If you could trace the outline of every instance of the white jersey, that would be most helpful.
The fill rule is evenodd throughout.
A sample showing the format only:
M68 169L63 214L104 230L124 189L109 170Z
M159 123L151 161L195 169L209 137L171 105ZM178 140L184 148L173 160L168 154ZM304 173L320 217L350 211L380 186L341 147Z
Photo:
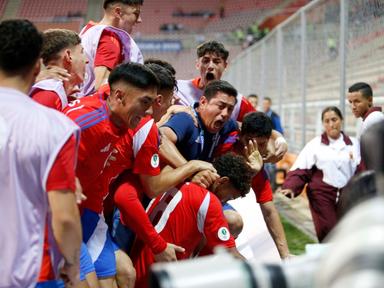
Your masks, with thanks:
M193 80L177 80L177 88L178 86L177 96L180 100L180 104L184 106L193 106L194 102L199 102L200 97L202 96L204 91L194 85ZM237 98L237 102L232 113L231 118L236 121L237 121L239 115L243 97L244 96L239 93L238 92Z
M33 85L31 90L29 94L31 95L35 92L33 91L40 89L40 90L51 91L55 92L59 97L61 102L61 106L63 110L68 104L68 98L64 88L63 83L61 80L51 79L46 79L48 80L43 80L38 82Z
M321 136L316 137L306 144L302 151L300 153L290 170L291 171L298 169L311 169L314 165L323 172L323 182L336 188L343 188L354 174L361 159L360 154L360 147L357 139L349 136L352 145L348 145L343 134L336 140L329 139L327 144L321 139L327 136Z
M78 131L77 126L69 119L59 112L40 105L21 92L11 89L0 87L0 214L0 273L0 287L35 287L42 259L45 222L49 212L46 186L47 178L57 155L67 140Z
M120 38L122 46L123 63L134 62L143 64L143 56L139 48L136 43L127 32L121 29L116 28L112 26L97 24L89 28L88 29L89 25L85 26L81 32L80 31L80 36L82 40L82 45L89 61L89 62L86 66L86 70L84 82L81 88L80 97L84 96L89 95L95 92L95 84L94 63L99 42L103 31L106 30L110 31L114 33Z

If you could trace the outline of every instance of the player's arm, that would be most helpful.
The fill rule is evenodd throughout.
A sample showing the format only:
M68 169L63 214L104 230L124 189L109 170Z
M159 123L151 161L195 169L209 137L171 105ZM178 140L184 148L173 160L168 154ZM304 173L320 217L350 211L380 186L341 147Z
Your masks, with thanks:
M204 161L196 160L192 160L181 166L175 169L169 166L164 167L159 175L154 176L141 174L140 177L142 183L149 197L153 198L185 181L185 180L193 175L198 172L204 170L209 170L214 173L216 173L216 171L212 164Z
M274 201L270 201L265 203L260 203L260 207L267 227L272 238L280 255L281 259L287 258L289 255L289 251L287 242L282 224L277 210L273 202Z
M98 66L94 68L95 78L95 90L97 91L101 86L102 85L106 83L110 74L110 71L108 67L102 66Z
M161 143L160 147L159 152L162 158L163 159L172 166L175 167L179 167L187 163L187 161L179 151L177 147L176 148L176 144L178 140L178 136L175 132L174 130L169 127L165 126L163 126L159 128L159 129L161 137Z
M270 139L270 147L274 147L272 149L268 149L268 151L267 155L264 159L265 162L274 163L280 161L288 150L288 145L285 139L282 134L275 130L272 130L272 133Z
M55 240L65 261L65 264L62 271L62 277L69 283L73 284L77 282L79 278L79 273L80 247L82 239L82 235L79 211L76 201L75 190L76 190L74 166L75 168L76 141L73 135L63 147L56 158L48 177L46 187L48 194L48 201L50 206L52 217L52 227Z

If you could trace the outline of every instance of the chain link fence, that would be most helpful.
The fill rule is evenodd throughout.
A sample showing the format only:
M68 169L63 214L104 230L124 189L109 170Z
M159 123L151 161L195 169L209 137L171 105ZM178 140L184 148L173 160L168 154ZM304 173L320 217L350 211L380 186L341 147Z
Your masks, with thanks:
M384 102L384 2L380 0L320 0L312 2L301 9L271 32L267 37L245 50L231 62L231 66L225 75L225 79L232 83L244 96L255 92L260 98L271 97L274 110L280 114L286 138L289 142L290 151L296 153L300 151L307 141L322 133L321 114L322 109L330 105L338 106L345 116L345 130L347 134L354 136L362 122L353 117L346 99L348 87L356 82L367 82L372 86L374 93L374 104L381 106Z

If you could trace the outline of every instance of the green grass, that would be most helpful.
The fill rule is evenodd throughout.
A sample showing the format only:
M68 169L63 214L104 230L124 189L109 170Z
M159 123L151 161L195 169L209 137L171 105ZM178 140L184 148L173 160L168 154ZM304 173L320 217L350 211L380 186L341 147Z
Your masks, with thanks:
M304 253L305 251L305 246L306 244L317 243L289 222L282 216L280 214L281 221L283 225L285 232L287 240L290 253L294 255L299 255Z

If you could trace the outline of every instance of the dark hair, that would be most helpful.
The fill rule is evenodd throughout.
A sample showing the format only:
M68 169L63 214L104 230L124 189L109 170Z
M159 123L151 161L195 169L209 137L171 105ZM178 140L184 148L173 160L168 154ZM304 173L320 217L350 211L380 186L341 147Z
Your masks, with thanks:
M254 94L249 94L247 97L247 99L252 98L254 98L258 99L258 95Z
M269 97L264 97L263 100L267 100L268 101L272 104L272 99Z
M168 69L165 68L157 64L153 63L145 64L145 66L149 68L157 77L159 81L159 90L172 90L172 91L176 88L177 90L177 82L175 78Z
M215 159L212 163L216 170L218 174L222 177L227 177L230 179L231 183L235 189L239 190L241 197L243 197L249 192L251 184L252 173L248 165L243 157L232 153L227 153Z
M362 82L358 82L349 87L348 91L349 93L358 92L362 92L360 93L364 96L362 97L368 98L373 96L373 94L371 86L369 84Z
M103 8L106 9L109 7L107 6L117 3L119 3L127 5L143 5L144 0L104 0Z
M174 76L176 75L176 71L172 65L170 63L160 59L156 58L149 58L144 61L144 64L156 64L161 66L166 69L170 71L170 73Z
M323 122L324 116L324 114L330 111L332 111L336 113L341 120L343 120L343 117L341 111L335 106L329 106L325 108L324 108L321 115L321 119Z
M210 53L215 54L220 57L227 61L229 54L228 50L226 50L223 44L216 41L209 41L199 45L197 48L197 57L199 58L204 56L205 54Z
M215 80L211 82L206 86L206 87L203 94L207 99L209 101L214 97L215 97L218 92L222 92L227 94L230 96L234 97L237 103L237 91L231 84L226 81L222 80Z
M136 63L124 63L126 64L121 64L111 71L109 76L108 81L112 91L113 87L113 84L120 81L123 81L135 87L142 89L159 88L159 81L155 74L148 68L144 65Z
M26 20L7 20L0 23L0 69L6 73L12 75L20 74L24 75L30 71L36 63L40 56L43 40L42 35L30 21Z
M71 30L63 29L49 29L43 32L43 45L41 57L43 60L43 64L47 65L49 61L53 60L57 58L59 52L66 48L71 48L76 46L81 43L81 39L77 33Z
M247 113L243 119L241 127L241 135L254 135L257 137L270 137L272 132L273 127L271 119L266 115L262 112L250 112L252 113Z
M343 191L341 194L339 212L339 216L343 216L350 210L354 207L363 202L378 195L376 187L375 172L371 170L367 170L360 173L352 177L348 183L343 189Z

